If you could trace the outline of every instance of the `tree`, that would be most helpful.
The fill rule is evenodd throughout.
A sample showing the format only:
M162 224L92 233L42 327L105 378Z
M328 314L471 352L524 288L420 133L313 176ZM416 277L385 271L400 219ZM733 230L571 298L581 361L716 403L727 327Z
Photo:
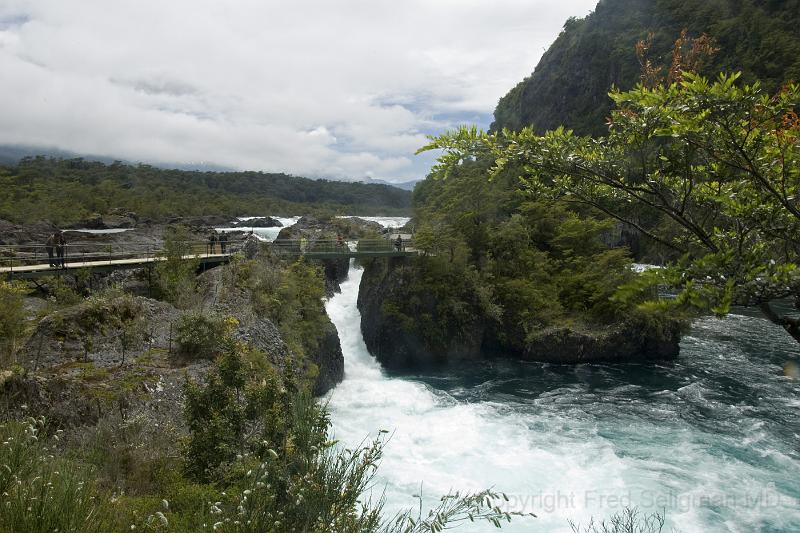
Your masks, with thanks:
M489 174L495 176L509 168L519 169L521 185L531 197L588 206L632 227L653 240L674 250L676 259L667 268L644 275L618 294L620 298L642 295L642 289L666 282L681 289L680 297L666 305L726 314L732 304L760 306L767 316L784 327L800 342L800 321L774 314L768 302L788 296L800 301L800 120L795 110L800 106L800 86L790 83L773 95L763 90L759 83L738 84L739 75L721 75L714 81L686 71L679 82L610 93L616 105L609 120L609 135L598 138L577 136L563 127L540 135L527 128L520 131L489 134L465 127L438 137L421 150L444 149L434 172L444 177L471 158L489 155L494 164ZM657 213L657 223L645 222L641 212Z

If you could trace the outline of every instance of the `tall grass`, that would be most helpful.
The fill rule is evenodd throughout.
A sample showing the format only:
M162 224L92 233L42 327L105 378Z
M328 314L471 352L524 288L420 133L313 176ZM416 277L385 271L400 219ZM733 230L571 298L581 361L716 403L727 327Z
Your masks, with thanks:
M48 448L40 437L45 421L32 419L26 422L8 422L0 425L0 509L0 532L19 533L84 532L88 533L109 531L112 527L109 501L105 495L95 490L90 472L77 466L69 461L54 457L55 450Z

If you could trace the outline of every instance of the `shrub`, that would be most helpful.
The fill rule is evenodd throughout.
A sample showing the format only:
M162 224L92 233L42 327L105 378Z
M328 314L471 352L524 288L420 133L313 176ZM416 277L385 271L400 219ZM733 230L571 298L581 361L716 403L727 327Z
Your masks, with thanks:
M0 426L0 482L0 532L18 532L41 533L57 531L72 532L106 532L112 527L109 499L95 489L91 473L69 461L54 458L50 449L40 439L44 421L31 419L27 423L7 422Z
M11 283L0 282L0 341L3 350L0 354L0 369L14 361L17 350L26 331L26 313L24 307L24 288Z
M188 231L181 226L170 230L165 239L164 248L164 259L155 265L155 286L157 297L171 303L180 308L190 308L195 299L196 295L196 278L195 274L199 265L198 261L183 259L192 252Z
M181 355L195 359L212 359L220 353L224 341L227 336L238 324L235 319L230 318L226 319L216 315L199 313L188 313L181 316L175 327L175 338L178 345L178 350Z

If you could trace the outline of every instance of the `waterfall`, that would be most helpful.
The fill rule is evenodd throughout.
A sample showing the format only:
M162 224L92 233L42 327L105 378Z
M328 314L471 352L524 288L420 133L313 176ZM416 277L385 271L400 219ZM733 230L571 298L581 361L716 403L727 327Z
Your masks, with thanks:
M743 316L698 321L682 345L681 361L662 365L554 365L514 362L477 362L469 368L417 376L389 377L367 350L361 334L357 297L363 270L351 264L349 278L341 284L341 292L327 302L327 311L338 330L345 361L345 379L328 396L334 435L343 446L355 447L384 429L391 433L379 471L375 499L385 491L387 515L419 504L413 496L422 492L426 509L435 506L439 496L453 490L478 490L491 487L508 493L507 510L537 513L538 518L517 518L502 531L569 532L568 518L585 525L591 516L604 519L630 505L647 512L667 510L667 530L712 532L762 530L787 531L800 529L800 465L795 448L799 386L776 375L768 361L754 361L746 339L752 338L755 353L774 353L778 360L797 347L785 334L762 320ZM745 388L757 384L757 396L723 400L734 378ZM457 531L472 532L496 530L490 524L466 524Z

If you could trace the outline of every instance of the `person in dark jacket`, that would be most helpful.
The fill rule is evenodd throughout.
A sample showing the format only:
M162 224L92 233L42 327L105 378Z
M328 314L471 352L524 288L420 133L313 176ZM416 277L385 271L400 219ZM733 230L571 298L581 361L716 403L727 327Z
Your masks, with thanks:
M208 242L208 253L210 254L214 254L216 249L217 236L215 232L213 232L209 235Z
M57 265L55 266L60 266L61 268L65 268L65 256L66 240L63 231L58 231L55 235L56 239L55 241L55 245L57 257Z
M395 242L395 247L398 252L402 251L403 245L403 240L400 234L398 236Z
M49 259L49 267L56 267L57 265L54 259L54 256L57 236L54 232L47 239L45 244L45 248Z
M223 232L222 232L219 237L219 241L222 254L226 254L226 249L228 241L227 233Z

